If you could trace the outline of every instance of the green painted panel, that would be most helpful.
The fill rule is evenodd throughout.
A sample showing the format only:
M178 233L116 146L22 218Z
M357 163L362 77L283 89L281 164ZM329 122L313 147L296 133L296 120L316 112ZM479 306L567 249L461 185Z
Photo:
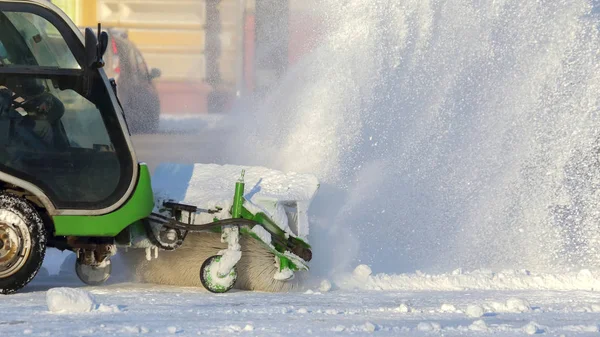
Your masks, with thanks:
M154 206L154 199L151 184L150 174L146 165L139 165L140 172L138 182L131 197L122 207L111 213L99 216L72 216L66 215L53 217L56 236L110 237L114 237L131 224L150 215Z

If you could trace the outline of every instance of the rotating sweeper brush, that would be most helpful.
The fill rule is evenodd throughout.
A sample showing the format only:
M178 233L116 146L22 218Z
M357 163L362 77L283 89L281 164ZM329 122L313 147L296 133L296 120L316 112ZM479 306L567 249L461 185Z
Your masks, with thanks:
M144 252L139 250L127 251L121 254L123 260L135 275L138 281L185 286L203 286L211 292L225 292L235 286L240 289L267 291L289 290L295 287L294 272L308 270L308 263L312 257L311 249L306 240L308 233L307 209L318 188L318 182L313 176L293 173L284 173L259 167L249 167L194 164L194 165L165 164L158 167L154 176L154 188L158 207L146 220L131 228L129 246L135 248L144 248ZM245 194L245 180L251 182L252 188ZM159 250L163 250L156 259Z
M39 0L0 0L0 147L0 293L6 294L18 291L33 279L41 266L47 247L73 251L77 257L74 267L80 279L90 285L103 284L112 272L111 258L119 251L136 276L143 281L174 284L203 286L212 292L225 292L236 286L241 289L277 291L293 288L295 272L307 270L312 250L307 242L308 230L307 209L318 188L318 181L311 175L289 174L258 167L165 164L157 168L152 183L147 166L137 161L117 93L115 81L108 79L102 69L109 36L98 26L98 33L88 28L84 36L63 12L51 3ZM34 24L35 17L45 21L43 25Z

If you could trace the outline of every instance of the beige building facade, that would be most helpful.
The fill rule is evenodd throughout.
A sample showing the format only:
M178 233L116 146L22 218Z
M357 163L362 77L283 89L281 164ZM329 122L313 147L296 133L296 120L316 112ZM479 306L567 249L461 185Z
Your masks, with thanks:
M225 109L228 102L243 90L254 90L256 85L270 85L288 62L290 50L297 54L299 48L289 48L290 37L302 38L305 34L298 32L298 27L290 28L291 25L302 26L307 24L305 16L299 14L297 22L293 23L295 16L289 13L309 11L312 0L51 0L72 18L78 26L95 27L99 21L107 28L119 28L127 31L128 38L139 48L149 67L161 69L162 77L156 80L156 85L161 95L163 110L168 113L194 113ZM280 53L271 55L272 49L276 49Z

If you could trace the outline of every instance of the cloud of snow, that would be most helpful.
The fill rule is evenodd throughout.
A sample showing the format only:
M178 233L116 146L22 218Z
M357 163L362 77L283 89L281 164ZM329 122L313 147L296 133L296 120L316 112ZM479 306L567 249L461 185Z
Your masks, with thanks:
M600 236L596 227L600 220L600 196L595 192L600 184L600 166L596 141L600 128L598 117L600 42L590 3L585 0L559 0L551 2L495 1L490 2L411 0L347 0L343 6L332 0L313 10L327 18L324 33L313 50L289 70L281 82L252 110L246 105L230 116L231 127L238 130L237 135L227 135L224 161L262 165L284 170L316 173L324 184L311 210L314 216L310 241L316 246L313 267L322 274L367 263L376 271L395 272L421 270L448 271L457 268L527 268L531 270L569 270L576 267L599 267Z

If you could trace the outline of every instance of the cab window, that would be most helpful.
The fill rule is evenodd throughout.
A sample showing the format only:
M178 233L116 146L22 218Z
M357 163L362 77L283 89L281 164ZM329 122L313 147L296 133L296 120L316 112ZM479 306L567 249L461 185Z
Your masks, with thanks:
M4 66L13 65L33 65L51 67L79 69L80 67L65 41L55 27L45 19L34 14L18 12L6 12L3 25L12 25L14 30L8 29L14 33L2 37L3 43L7 45L0 48L0 50L11 50L11 53L5 53L3 60L0 60ZM14 34L15 30L18 35Z
M4 137L0 136L0 170L35 184L42 189L59 209L101 209L111 206L123 196L130 183L133 163L107 87L99 72L90 72L86 78L64 35L69 26L57 26L34 12L18 11L3 11L0 3L0 132Z

